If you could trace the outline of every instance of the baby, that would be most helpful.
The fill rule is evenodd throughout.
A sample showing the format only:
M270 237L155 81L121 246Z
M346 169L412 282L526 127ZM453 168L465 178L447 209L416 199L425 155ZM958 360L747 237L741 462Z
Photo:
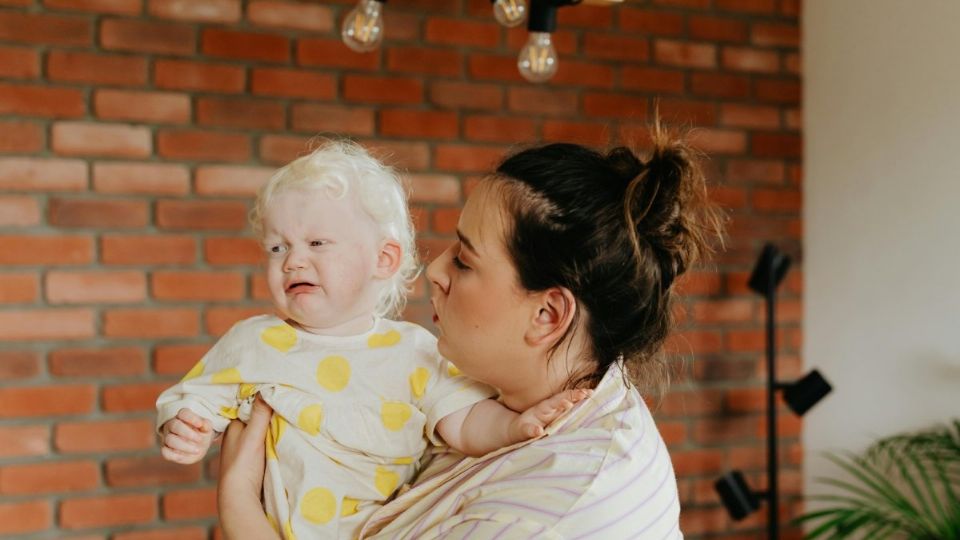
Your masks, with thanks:
M267 284L277 315L256 316L235 324L182 380L158 397L158 426L163 442L162 455L170 461L187 464L202 460L216 434L224 430L232 418L247 419L257 393L275 410L267 440L267 466L264 483L264 507L275 528L286 538L354 538L370 514L414 475L427 444L450 446L474 457L542 434L544 427L587 395L587 391L571 391L552 397L519 415L491 398L496 391L461 376L456 367L438 355L434 336L418 325L385 318L398 312L418 271L413 232L403 188L394 172L353 143L331 142L281 168L261 189L250 219L266 253Z

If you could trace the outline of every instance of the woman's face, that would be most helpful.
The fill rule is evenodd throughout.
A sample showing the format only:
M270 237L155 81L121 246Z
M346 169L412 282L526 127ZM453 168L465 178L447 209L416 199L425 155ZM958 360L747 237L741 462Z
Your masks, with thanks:
M431 299L435 312L434 321L439 330L438 350L468 376L496 387L502 387L500 378L517 374L517 363L523 359L524 332L534 310L530 297L519 284L517 273L504 244L505 216L499 194L490 180L481 184L467 200L458 223L458 241L437 257L427 268L427 276L431 283Z

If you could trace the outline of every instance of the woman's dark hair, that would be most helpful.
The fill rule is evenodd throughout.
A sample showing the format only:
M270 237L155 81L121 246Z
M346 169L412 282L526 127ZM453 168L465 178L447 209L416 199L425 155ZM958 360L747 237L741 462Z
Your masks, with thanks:
M590 373L573 374L568 386L595 386L614 362L622 362L628 377L636 384L663 390L668 377L659 352L672 327L673 282L710 249L710 241L719 238L722 230L720 213L709 201L704 176L697 163L696 152L680 140L670 137L656 123L651 130L652 151L646 159L638 158L630 149L620 146L604 154L576 144L556 143L523 150L505 159L496 170L496 182L503 195L508 221L506 244L524 288L535 292L558 286L569 288L581 307L597 367Z

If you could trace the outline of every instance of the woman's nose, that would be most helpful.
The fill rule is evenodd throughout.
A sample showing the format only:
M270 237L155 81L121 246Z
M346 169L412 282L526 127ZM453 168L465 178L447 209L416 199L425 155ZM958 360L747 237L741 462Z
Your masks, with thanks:
M445 294L449 286L449 277L446 270L452 248L452 245L439 255L427 266L426 275L432 286L440 290Z

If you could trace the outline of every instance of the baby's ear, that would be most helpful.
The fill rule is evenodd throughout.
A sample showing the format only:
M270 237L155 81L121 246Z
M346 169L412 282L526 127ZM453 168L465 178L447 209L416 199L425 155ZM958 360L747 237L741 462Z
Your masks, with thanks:
M384 239L381 243L379 248L375 276L381 279L387 279L393 276L398 270L400 266L403 254L401 245L395 239Z

